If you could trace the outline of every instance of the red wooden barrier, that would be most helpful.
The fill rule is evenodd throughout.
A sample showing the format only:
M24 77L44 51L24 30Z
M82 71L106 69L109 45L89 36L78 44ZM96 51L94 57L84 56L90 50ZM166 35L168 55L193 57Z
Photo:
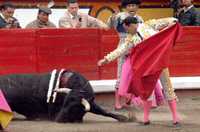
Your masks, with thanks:
M184 27L183 30L183 34L181 38L176 44L173 50L171 57L170 71L172 76L200 76L200 27Z
M81 29L77 30L71 29L38 29L34 30L28 29L18 29L14 30L0 30L0 74L17 73L39 73L43 72L50 71L55 68L66 68L78 71L80 72L90 79L112 79L116 77L116 61L109 64L101 68L97 67L97 61L116 47L119 39L117 33L113 30L109 30L107 31L99 29ZM171 58L172 58L170 66L171 76L195 76L200 75L200 44L199 46L200 38L200 27L185 27L183 31L183 35L180 41L176 45L172 54Z
M12 73L36 72L36 60L37 62L36 53L36 47L35 43L36 39L36 31L32 30L0 30L0 73L3 74Z
M100 79L101 75L103 77L113 78L116 76L111 74L115 72L115 70L111 73L110 71L106 73L100 71L99 67L97 67L97 61L102 58L101 54L101 48L107 47L109 51L115 48L118 41L118 35L114 30L110 30L106 31L98 29L81 29L77 30L71 29L39 29L35 30L27 29L17 29L15 30L1 30L0 33L0 74L17 73L37 73L43 72L50 71L55 68L66 68L78 71L85 75L90 79Z

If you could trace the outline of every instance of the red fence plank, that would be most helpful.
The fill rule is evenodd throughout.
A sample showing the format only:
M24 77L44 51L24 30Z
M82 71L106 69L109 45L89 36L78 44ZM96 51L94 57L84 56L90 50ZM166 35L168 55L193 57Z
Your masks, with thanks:
M82 73L90 78L99 79L99 73L98 69L96 65L97 58L99 58L98 49L99 51L99 39L101 35L99 34L99 30L95 29L89 29L71 30L73 29L65 30L54 29L56 30L49 29L46 29L44 30L40 30L38 33L37 39L38 47L38 67L37 71L42 72L51 70L55 68L62 68L64 67L69 69L73 69Z
M183 32L183 34L181 38L176 44L173 50L173 52L171 56L170 72L172 76L200 76L200 36L200 27L184 27Z
M112 31L114 32L110 32L102 31L101 43L100 52L100 58L98 59L102 59L104 56L117 47L119 39L118 36L114 30ZM116 71L117 64L116 66L116 62L116 61L109 64L102 67L100 67L100 78L103 79L109 79L116 78L116 74L117 70Z
M0 33L0 72L1 74L25 72L36 72L35 68L36 58L35 53L36 55L35 44L34 46L35 38L35 31L33 30L1 30Z

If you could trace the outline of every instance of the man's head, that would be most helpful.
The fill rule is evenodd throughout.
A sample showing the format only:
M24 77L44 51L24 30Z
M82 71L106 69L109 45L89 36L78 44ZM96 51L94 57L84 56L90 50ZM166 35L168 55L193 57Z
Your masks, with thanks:
M67 5L68 11L74 16L76 16L78 12L79 8L79 5L77 0L68 0Z
M193 0L181 0L183 6L190 7L188 6L192 5Z
M125 20L124 18L123 25L127 32L131 34L135 34L137 32L138 24L139 23L136 17L131 16L127 17Z
M126 9L127 13L128 11L133 17L135 15L138 9L140 4L141 4L141 1L139 0L122 0L121 5L122 7Z
M40 7L38 11L38 18L40 21L45 23L49 21L49 16L52 12L50 8L44 7Z
M3 3L0 8L1 10L1 12L5 18L9 18L13 16L15 10L15 6L11 3Z

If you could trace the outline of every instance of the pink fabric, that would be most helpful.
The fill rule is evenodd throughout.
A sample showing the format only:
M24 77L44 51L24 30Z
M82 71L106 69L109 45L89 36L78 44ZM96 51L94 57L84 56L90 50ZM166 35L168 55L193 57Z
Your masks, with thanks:
M0 89L0 110L8 112L12 112L5 98L4 97L3 93Z
M164 104L164 99L165 101L164 96L162 91L162 87L160 83L160 80L158 80L156 84L156 86L153 92L152 97L153 95L151 102L152 100L152 106L150 106L154 108L161 105ZM136 106L142 107L143 106L143 102L141 98L139 97L132 97L132 103Z
M131 82L131 80L133 76L131 70L130 56L129 58L128 56L124 63L122 67L122 71L119 87L118 92L118 96L121 96L126 97L126 98L131 96L130 92L129 94L128 92L128 88ZM154 91L152 103L152 107L156 107L162 104L163 104L164 100L164 97L162 93L162 89L159 79L156 84L155 91ZM141 107L143 106L143 102L140 97L138 97L132 96L131 103L135 105L136 106Z
M134 106L141 107L142 108L143 106L143 102L140 97L132 97L132 101L131 102Z
M153 96L152 103L152 107L156 107L164 104L164 100L165 100L163 93L162 88L160 81L161 80L158 80L154 89L152 96Z
M120 100L121 98L119 94L118 95L118 90L116 88L115 95L115 109L121 109L122 107Z
M159 79L156 84L155 90L154 91L156 103L156 105L160 106L160 105L164 104L164 99L165 101L164 97L161 84Z
M127 57L127 59L125 59L125 61L122 67L122 70L120 82L119 86L118 93L120 96L124 96L124 97L128 96L128 93L127 93L129 85L131 82L132 78L131 65L130 61L130 57Z
M169 106L172 114L173 122L174 123L181 121L180 120L177 113L176 100L175 99L173 100L168 101Z
M144 105L143 109L144 113L143 112L144 116L144 120L143 118L144 122L146 122L150 121L149 118L150 110L152 105L152 101L143 101L143 107Z
M126 91L128 91L129 84L131 83L132 75L133 77L131 70L130 57L127 57L123 65L122 66L122 70L120 82L118 92L119 95L126 98L130 98L131 96L131 103L135 105L135 106L142 107L143 105L143 103L141 99L139 98L141 97L135 97L135 96L130 94Z
M152 96L152 101L151 99L152 103L152 107L155 108L158 106L157 103L156 96L155 95L155 91L153 91Z

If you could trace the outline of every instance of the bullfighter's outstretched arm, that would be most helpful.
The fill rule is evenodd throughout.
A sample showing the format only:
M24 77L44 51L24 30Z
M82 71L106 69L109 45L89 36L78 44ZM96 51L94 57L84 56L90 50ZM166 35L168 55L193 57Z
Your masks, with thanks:
M153 19L151 20L146 21L144 24L140 24L138 28L138 31L141 35L143 39L147 39L149 37L153 35L165 27L169 26L173 24L178 20L170 16L170 18ZM108 63L116 59L125 53L126 53L133 47L142 41L140 36L136 33L137 34L131 35L132 34L127 35L127 37L124 44L123 44L105 56L104 57L103 59L98 62L99 67L100 66L104 64Z

